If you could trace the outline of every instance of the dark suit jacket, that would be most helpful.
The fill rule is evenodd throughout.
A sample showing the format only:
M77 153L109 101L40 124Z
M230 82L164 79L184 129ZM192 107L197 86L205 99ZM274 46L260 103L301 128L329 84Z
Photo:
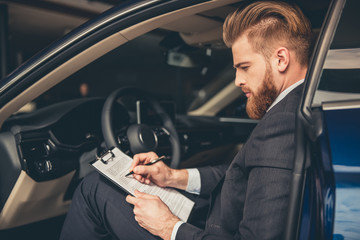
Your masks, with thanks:
M201 194L211 193L211 202L205 229L201 229L187 223L181 225L177 233L176 239L280 239L284 231L286 221L292 169L295 150L295 117L302 91L302 84L292 91L269 111L264 116L258 124L242 149L235 157L227 170L222 167L208 167L199 169L201 177Z

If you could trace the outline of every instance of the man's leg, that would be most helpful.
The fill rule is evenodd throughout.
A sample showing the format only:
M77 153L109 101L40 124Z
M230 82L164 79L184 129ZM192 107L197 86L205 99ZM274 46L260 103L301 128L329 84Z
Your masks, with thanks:
M103 177L95 172L84 178L76 190L67 216L63 227L60 239L66 240L69 239L85 239L89 240L94 239L136 239L159 239L138 225L134 218L133 210L132 206L125 201L126 193Z

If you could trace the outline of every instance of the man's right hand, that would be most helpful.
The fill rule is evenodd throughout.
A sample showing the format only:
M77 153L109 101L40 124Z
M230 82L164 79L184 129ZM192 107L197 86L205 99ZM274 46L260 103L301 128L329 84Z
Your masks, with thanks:
M186 169L181 170L173 169L167 166L164 162L160 161L152 165L145 166L145 164L150 162L152 160L158 158L157 154L153 152L146 153L142 153L134 155L132 164L129 171L134 171L133 177L140 182L147 184L153 183L161 187L172 187L185 190L187 186L188 178L188 173Z

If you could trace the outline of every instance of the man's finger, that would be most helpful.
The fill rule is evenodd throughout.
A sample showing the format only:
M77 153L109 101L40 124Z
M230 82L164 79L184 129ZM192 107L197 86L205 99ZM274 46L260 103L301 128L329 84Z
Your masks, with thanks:
M154 195L149 194L142 192L141 192L137 190L134 191L136 197L138 198L149 199L153 199L158 198Z
M135 154L133 157L133 161L130 167L130 170L128 171L133 171L133 170L137 165L146 164L146 163L151 161L152 159L156 159L158 157L156 153L152 152L146 152L148 153L143 153Z
M145 153L139 153L135 155L134 155L133 159L139 161L139 162L143 162L145 163L151 161L153 159L158 158L157 154L153 152L149 152Z
M137 198L130 195L129 194L126 198L126 202L127 202L133 205L135 204L137 199L135 199Z
M134 155L132 163L130 167L129 171L133 171L134 167L136 167L138 165L143 164L146 160L146 155L144 154L140 154L142 153Z
M141 166L136 166L133 170L135 174L142 175L142 176L147 175L150 173L151 173L151 166L145 166L139 165Z
M144 179L141 175L135 174L133 174L133 176L137 181L142 182L144 181Z
M139 164L139 160L137 157L136 159L134 155L134 160L133 160L129 170L129 172L133 171L134 167L138 165Z

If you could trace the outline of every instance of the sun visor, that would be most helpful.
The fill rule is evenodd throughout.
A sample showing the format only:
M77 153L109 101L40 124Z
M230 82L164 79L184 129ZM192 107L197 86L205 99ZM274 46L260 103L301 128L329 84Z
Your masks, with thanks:
M162 26L162 29L178 32L185 43L191 46L200 47L207 47L224 48L225 46L222 40L222 28L223 22L219 20L204 16L197 15L193 15L186 18L172 22L169 24Z
M226 46L222 39L222 26L220 26L205 32L189 33L180 33L181 38L189 45L199 47L205 47L218 48L216 49L222 48L226 48Z

